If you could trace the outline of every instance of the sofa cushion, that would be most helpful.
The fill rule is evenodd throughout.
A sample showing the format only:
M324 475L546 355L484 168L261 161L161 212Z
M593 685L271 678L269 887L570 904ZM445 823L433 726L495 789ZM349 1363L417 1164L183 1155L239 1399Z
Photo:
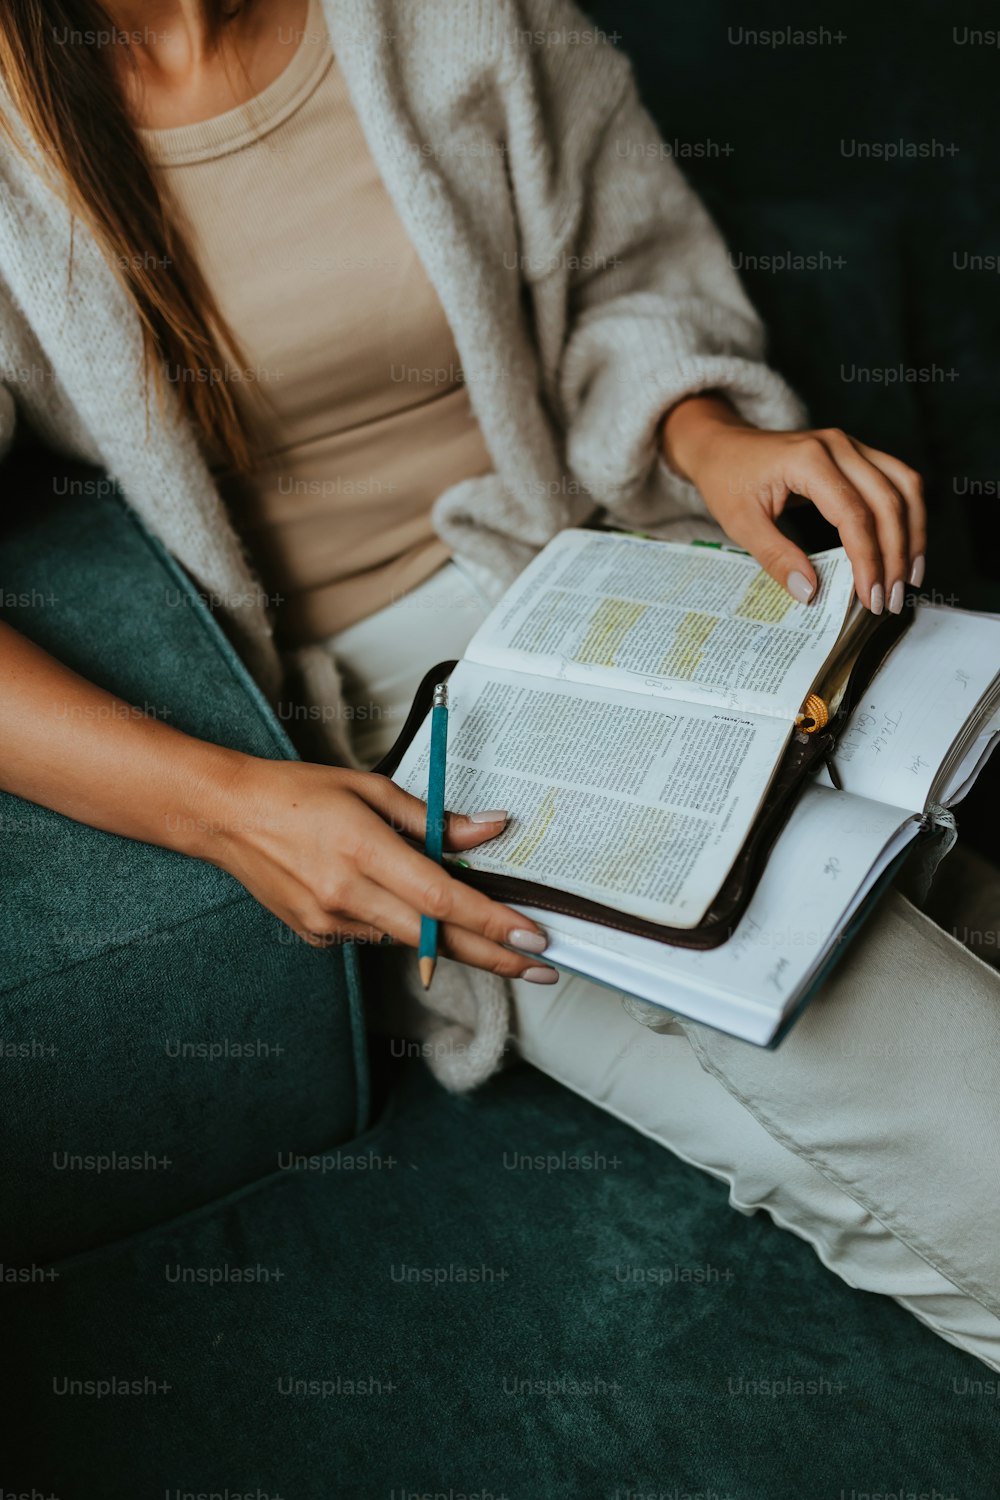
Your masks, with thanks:
M317 952L298 940L226 874L197 860L95 830L12 796L0 794L4 902L0 919L0 1081L4 1126L0 1143L0 1257L9 1261L83 1249L175 1215L274 1170L277 1149L312 1150L347 1139L366 1123L366 1082L356 963L351 950ZM285 759L294 753L278 722L192 585L98 474L46 464L5 472L5 508L0 534L0 596L4 618L82 674L191 733L261 756Z
M634 1500L638 1496L763 1500L882 1494L993 1500L1000 1425L996 1375L937 1338L891 1301L851 1290L821 1265L809 1247L761 1215L748 1219L729 1208L725 1187L524 1065L467 1099L444 1094L418 1060L406 1070L392 1114L348 1149L297 1163L216 1206L106 1250L52 1267L53 1278L11 1290L22 1309L3 1364L18 1378L5 1461L7 1487L75 1500L126 1500L192 1494L307 1500L477 1496L482 1500Z

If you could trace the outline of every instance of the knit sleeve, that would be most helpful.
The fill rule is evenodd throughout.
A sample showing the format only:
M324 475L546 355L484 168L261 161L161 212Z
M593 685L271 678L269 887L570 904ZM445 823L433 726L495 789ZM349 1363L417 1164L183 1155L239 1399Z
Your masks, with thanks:
M571 29L590 25L568 0L528 0L550 42L537 49L550 76L547 95L556 114L548 132L555 157L551 179L575 185L580 202L559 250L567 271L566 333L558 379L570 469L619 521L651 525L685 515L706 515L696 490L660 464L658 486L646 484L656 463L658 427L666 411L684 396L709 390L722 392L750 423L770 429L804 426L805 410L788 386L764 361L764 331L730 263L726 246L703 204L687 183L638 96L628 61L606 42L571 40Z

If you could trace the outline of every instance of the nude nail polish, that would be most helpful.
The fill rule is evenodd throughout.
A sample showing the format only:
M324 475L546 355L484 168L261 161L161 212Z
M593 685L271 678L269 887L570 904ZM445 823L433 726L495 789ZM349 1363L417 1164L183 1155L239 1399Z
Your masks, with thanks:
M509 816L508 810L486 810L467 815L469 821L480 824L495 823L499 823L506 822Z
M919 588L923 581L925 570L925 558L924 554L919 554L913 562L908 581L912 587Z
M799 603L808 604L814 592L814 587L801 572L796 570L790 573L787 580L787 589Z
M879 582L871 587L869 610L875 615L879 615L883 612L884 606L884 592L883 587Z
M548 945L548 938L546 934L524 929L514 929L508 934L507 941L512 947L531 953L543 953Z
M902 611L905 600L905 594L904 585L901 580L897 580L893 585L890 593L888 605L889 612L895 615L899 615Z
M524 971L519 977L532 983L543 984L553 984L557 982L559 975L557 970L550 968L538 966L534 966Z

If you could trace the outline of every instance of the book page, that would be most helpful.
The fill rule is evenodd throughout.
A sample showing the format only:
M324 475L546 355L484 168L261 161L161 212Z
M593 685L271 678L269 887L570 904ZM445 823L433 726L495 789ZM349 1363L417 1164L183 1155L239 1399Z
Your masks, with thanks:
M474 637L465 655L481 663L567 681L619 687L635 692L794 718L833 649L844 624L853 594L852 569L841 548L814 557L819 583L818 595L810 605L799 605L749 557L729 551L583 530L568 530L556 537L519 577Z
M958 759L950 775L935 790L935 800L948 809L957 805L969 792L988 761L1000 746L1000 707L992 712L962 757Z
M451 676L446 805L457 812L504 807L512 816L502 836L461 857L475 868L539 882L666 925L696 926L727 874L755 817L792 728L777 719L666 701L480 667L464 661ZM423 723L393 779L422 799L428 784L429 720Z
M857 704L839 738L834 763L843 790L920 813L945 790L953 750L959 751L966 736L974 737L982 727L982 716L990 711L992 691L1000 669L1000 619L942 606L918 606L914 621L890 653Z
M841 940L845 925L889 863L917 836L919 822L895 809L812 784L805 792L794 816L780 834L761 879L732 939L716 949L692 952L570 917L518 904L550 934L546 960L761 1045L771 1040L784 1018L805 995Z

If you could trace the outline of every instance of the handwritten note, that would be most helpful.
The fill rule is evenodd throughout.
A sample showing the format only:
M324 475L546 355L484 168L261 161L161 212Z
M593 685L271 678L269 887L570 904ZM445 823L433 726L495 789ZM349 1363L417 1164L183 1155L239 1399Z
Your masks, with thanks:
M844 790L914 812L923 812L963 742L969 726L975 724L977 707L990 699L1000 661L1000 620L953 609L921 606L912 625L886 659L841 734L834 761Z

